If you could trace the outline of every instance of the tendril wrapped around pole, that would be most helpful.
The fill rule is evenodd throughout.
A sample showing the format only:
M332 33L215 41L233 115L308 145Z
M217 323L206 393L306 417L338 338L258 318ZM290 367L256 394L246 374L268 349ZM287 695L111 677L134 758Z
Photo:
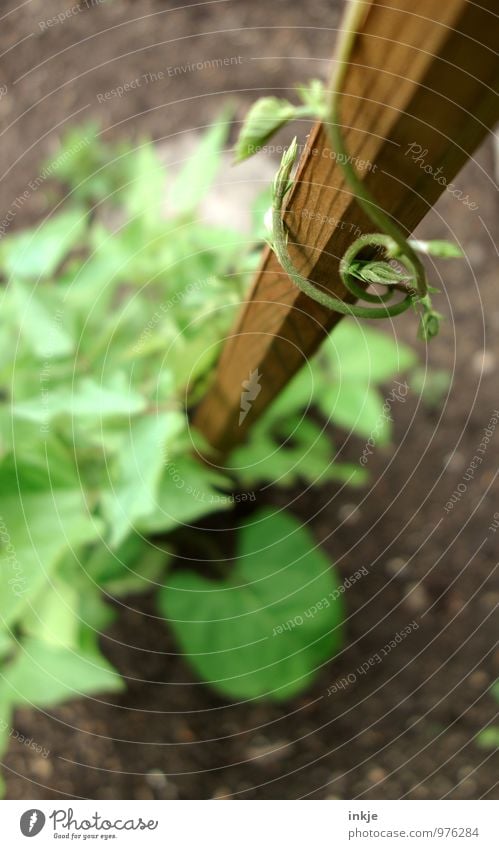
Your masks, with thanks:
M421 310L420 334L426 340L438 334L440 315L432 309L425 269L414 248L418 243L408 241L398 226L379 206L357 174L351 162L342 136L339 109L345 74L354 41L365 12L363 3L352 0L346 16L338 51L338 59L331 87L332 92L329 113L325 122L332 149L337 153L337 160L359 204L381 232L365 234L350 245L340 261L340 275L345 288L357 298L374 305L368 306L348 303L321 290L299 273L291 259L288 249L288 234L282 216L283 201L291 186L290 178L297 152L296 137L283 157L273 185L272 223L273 248L284 270L299 289L324 306L339 313L364 318L381 319L401 314L412 306ZM359 260L359 254L367 248L383 251L384 259L370 262ZM359 281L379 284L387 288L383 294L368 293ZM389 263L395 258L405 271L400 272ZM389 303L397 291L404 296L394 303Z

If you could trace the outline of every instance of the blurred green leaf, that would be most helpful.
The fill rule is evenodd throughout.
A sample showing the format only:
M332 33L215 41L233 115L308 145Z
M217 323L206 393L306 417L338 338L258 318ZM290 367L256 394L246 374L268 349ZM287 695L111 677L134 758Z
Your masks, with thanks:
M240 481L247 487L254 486L263 481L283 486L290 486L302 481L317 485L321 485L331 480L345 482L355 486L365 483L368 475L360 467L337 462L334 447L328 435L315 422L303 417L286 419L286 427L270 436L266 431L267 426L266 422L253 428L246 442L230 454L230 466L235 470Z
M313 116L317 118L326 119L328 112L327 93L323 81L319 79L312 79L307 85L298 85L296 88L300 98L305 105L309 107Z
M0 556L0 613L4 626L14 622L50 579L59 561L68 548L75 548L98 537L100 526L98 521L90 516L79 491L63 490L55 490L44 492L23 491L21 495L3 494L0 505L1 515Z
M228 136L230 113L226 109L216 122L202 137L195 152L189 159L175 179L171 189L170 202L174 210L179 213L192 212L204 197L211 185L221 164L221 155Z
M153 544L140 534L131 532L115 551L104 545L95 546L89 557L85 562L85 571L92 580L112 596L118 596L134 593L147 591L153 588L170 563L171 555L159 546Z
M354 380L370 384L383 382L404 371L413 367L416 362L416 356L409 347L394 340L385 332L378 331L352 320L344 319L335 327L334 332L328 339L318 355L318 364L322 361L331 368L331 375L346 381Z
M47 584L34 602L27 616L23 617L23 630L33 638L48 644L68 648L77 648L78 644L79 614L79 596L75 585L62 580L56 575Z
M180 525L188 524L202 516L218 510L226 509L232 505L230 496L223 491L231 485L226 477L203 466L193 458L187 456L173 457L167 463L159 488L155 509L139 521L138 526L142 533L147 534L158 533L171 530Z
M147 400L127 385L123 375L116 375L115 385L107 387L100 385L91 377L84 378L74 386L60 387L48 393L45 405L41 406L39 398L20 402L13 407L14 416L36 422L49 422L62 414L81 419L91 418L97 424L108 418L130 417L145 411Z
M8 236L0 241L0 268L5 275L36 280L53 276L58 267L68 252L80 242L86 228L87 218L84 210L77 208L72 210L64 211L48 218L38 227Z
M476 741L479 747L485 749L499 749L499 726L489 726L489 727L479 732Z
M161 218L162 208L164 204L166 183L165 178L165 169L160 160L153 144L150 142L141 144L134 152L131 158L130 177L130 184L125 188L124 201L127 211L131 218L143 217L145 227L152 226Z
M51 313L44 303L37 290L18 280L14 280L10 284L9 294L16 317L20 335L35 356L48 361L54 358L61 357L71 354L74 349L74 341L64 325L64 313L59 310Z
M32 638L27 638L20 647L17 657L5 667L0 685L0 702L4 701L16 707L25 706L37 706L50 707L62 701L87 695L121 691L125 688L120 677L97 650L84 652L48 645Z
M392 412L384 409L384 403L378 392L367 386L351 381L344 380L340 383L323 390L318 400L319 406L326 419L332 421L337 425L362 437L368 438L373 436L380 445L386 444L390 437Z
M109 525L111 546L115 547L121 543L137 521L153 513L157 504L158 491L169 447L183 429L184 424L183 417L177 412L150 415L130 422L125 443L120 455L118 472L111 490L103 494L101 502L102 514Z
M411 371L410 382L412 391L420 396L424 404L431 409L440 407L444 397L450 390L452 379L452 374L448 370L442 369L431 369L418 368Z
M340 598L333 600L331 596L337 586L337 578L327 559L301 524L288 514L262 510L253 516L240 530L238 558L228 580L214 582L188 571L174 573L160 596L161 611L169 621L183 652L200 677L225 696L234 699L269 698L280 701L296 695L311 681L320 666L341 647L343 611ZM286 629L286 624L297 621L295 625Z

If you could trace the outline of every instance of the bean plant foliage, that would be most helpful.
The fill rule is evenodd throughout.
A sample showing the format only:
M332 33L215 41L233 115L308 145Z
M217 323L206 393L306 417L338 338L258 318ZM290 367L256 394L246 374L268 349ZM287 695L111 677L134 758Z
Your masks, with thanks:
M74 129L63 138L44 190L52 213L32 229L7 234L0 240L0 272L3 277L0 319L0 613L0 726L6 746L16 706L52 707L67 698L87 694L119 694L125 683L101 651L99 639L116 617L116 599L133 593L155 591L158 606L195 673L225 697L287 699L306 687L319 667L341 647L343 614L337 573L308 530L290 513L257 506L239 529L233 566L221 579L174 563L171 533L181 526L191 527L209 512L232 509L237 493L254 493L259 485L319 484L332 480L359 486L366 481L366 469L338 461L331 434L343 428L366 440L375 432L379 445L390 440L390 417L383 414L382 384L414 365L414 353L377 331L348 318L270 408L229 462L230 475L199 462L195 451L205 447L189 421L189 412L204 393L257 261L264 232L259 219L253 239L230 226L218 227L199 214L199 206L220 168L229 122L224 114L203 137L191 159L172 173L165 168L155 146L146 140L135 146L104 143L96 126ZM292 620L304 623L274 636L275 628Z

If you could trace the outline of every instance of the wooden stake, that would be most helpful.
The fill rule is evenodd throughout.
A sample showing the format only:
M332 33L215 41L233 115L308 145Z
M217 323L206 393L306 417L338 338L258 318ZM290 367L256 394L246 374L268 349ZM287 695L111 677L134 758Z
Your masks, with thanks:
M374 0L367 8L363 31L357 37L342 99L342 123L348 151L372 194L409 234L445 190L452 191L453 178L499 118L497 49L499 28L495 0L481 0L481 6L465 0ZM326 335L341 318L300 293L282 271L273 253L266 249L248 299L223 350L213 384L196 411L194 423L221 457L243 439L248 429L318 347ZM373 227L350 193L321 125L316 125L308 137L285 214L293 260L301 274L343 299L347 295L339 280L338 263L347 246L362 233L373 231ZM239 424L243 382L256 379L261 388L244 420ZM474 214L472 197L463 200L466 214Z

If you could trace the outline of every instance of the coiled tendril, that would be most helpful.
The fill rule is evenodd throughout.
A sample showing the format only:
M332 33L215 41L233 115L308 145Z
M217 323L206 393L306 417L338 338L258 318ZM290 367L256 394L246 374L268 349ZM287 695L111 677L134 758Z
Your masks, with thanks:
M354 41L365 11L364 4L353 0L346 16L338 51L338 60L331 86L332 92L328 118L325 122L331 146L337 155L337 160L359 204L373 222L382 232L364 234L351 244L341 259L339 269L341 279L348 292L358 299L377 306L350 304L319 289L296 269L288 251L288 234L282 215L284 199L291 186L290 178L297 152L296 137L284 154L273 184L272 220L273 248L284 270L299 289L324 306L337 312L362 318L379 319L399 315L412 306L421 309L420 331L423 338L430 338L438 333L440 315L432 309L425 269L413 246L393 220L380 208L358 175L347 152L341 130L339 111L341 94L346 70ZM383 252L384 260L363 261L359 255L367 249ZM383 294L367 293L359 281L379 284L387 289ZM394 303L389 303L397 291L404 296ZM398 270L390 262L396 259L402 270Z

